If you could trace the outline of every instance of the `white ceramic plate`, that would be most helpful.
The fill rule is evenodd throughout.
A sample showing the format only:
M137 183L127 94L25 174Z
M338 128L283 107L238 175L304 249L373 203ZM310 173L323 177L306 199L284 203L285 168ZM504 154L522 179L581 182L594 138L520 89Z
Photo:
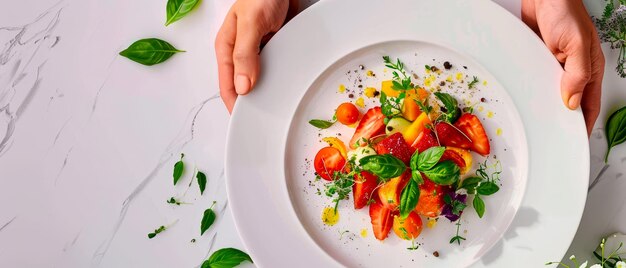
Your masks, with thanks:
M263 75L253 93L238 100L231 120L227 145L226 170L229 198L239 233L256 264L263 267L332 267L336 266L395 267L407 266L474 267L538 267L549 261L560 260L575 234L585 202L589 167L587 138L580 111L569 111L561 103L559 92L561 68L540 40L516 18L495 4L485 0L431 1L398 0L394 2L370 0L321 1L306 10L282 29L263 50ZM339 83L355 90L359 78L364 86L380 87L380 81L389 78L381 61L382 54L401 58L409 69L419 73L428 62L441 66L442 61L449 61L462 72L488 82L479 86L475 95L454 92L473 104L483 97L487 100L476 113L481 118L491 140L492 152L503 165L501 192L486 199L487 213L479 220L471 208L463 216L463 235L468 239L460 246L447 243L454 234L454 226L441 220L435 229L425 229L418 241L421 245L417 251L406 251L408 244L392 235L382 244L373 237L366 209L357 212L352 209L352 199L340 205L341 218L337 226L323 226L320 217L322 208L331 204L329 198L315 194L323 182L313 182L311 167L306 165L305 158L311 159L324 144L319 142L318 131L307 124L308 119L330 117L339 103L350 100L346 94L336 94ZM346 143L353 131L340 125L321 132L322 136L341 134ZM353 73L359 63L374 71L376 78ZM440 253L440 258L433 257L434 250ZM363 228L369 235L359 236ZM371 106L375 100L366 100Z

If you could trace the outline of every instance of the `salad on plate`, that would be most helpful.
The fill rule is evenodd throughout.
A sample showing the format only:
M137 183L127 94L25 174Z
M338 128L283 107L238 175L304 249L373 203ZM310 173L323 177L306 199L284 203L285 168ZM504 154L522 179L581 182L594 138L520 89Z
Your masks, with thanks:
M393 79L383 81L379 90L370 87L363 89L363 96L379 101L368 109L364 109L363 98L340 104L335 111L332 120L313 119L308 122L318 129L325 129L335 124L341 124L347 128L355 128L351 138L344 143L341 136L331 136L321 139L329 145L317 151L313 163L316 179L325 182L324 194L332 200L333 205L323 209L322 220L326 225L334 225L339 219L338 205L341 201L352 198L354 210L368 210L373 234L377 240L385 240L391 231L401 239L413 241L409 249L416 249L415 241L425 229L425 225L436 231L433 227L443 218L457 225L456 232L448 242L460 244L465 239L460 232L460 219L470 206L481 219L485 212L485 197L499 192L501 167L500 162L487 160L491 151L490 140L480 119L474 113L474 104L468 102L447 89L446 84L463 83L469 91L481 82L476 76L470 79L459 72L453 73L451 63L445 61L441 67L425 65L426 76L419 80L415 73L409 73L400 59L393 60L384 55L385 72L390 71ZM376 76L373 72L367 70L367 76Z

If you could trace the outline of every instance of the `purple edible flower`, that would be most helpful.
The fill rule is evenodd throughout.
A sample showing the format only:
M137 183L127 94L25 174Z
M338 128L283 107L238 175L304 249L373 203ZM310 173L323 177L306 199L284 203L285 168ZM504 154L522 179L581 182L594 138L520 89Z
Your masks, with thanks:
M452 192L447 194L446 198L446 203L442 210L442 215L452 222L454 222L458 220L462 214L463 211L466 206L465 202L466 202L467 194L459 194Z

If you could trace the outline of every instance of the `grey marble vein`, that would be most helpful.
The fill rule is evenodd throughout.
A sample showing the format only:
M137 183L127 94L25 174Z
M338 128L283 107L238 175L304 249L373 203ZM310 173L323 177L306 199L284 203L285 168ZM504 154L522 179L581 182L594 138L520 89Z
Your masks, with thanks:
M588 188L588 192L592 191L593 189L600 181L603 177L603 175L607 169L608 169L610 165L607 164L603 166L603 167L594 180L589 186Z
M68 163L69 158L71 153L72 153L74 147L72 146L65 155L64 160L61 167L58 172L54 182L55 187L56 186L59 178L60 178Z
M95 97L93 101L90 117L91 118L95 112L102 90L104 89L109 79L112 72L112 67L117 58L118 55L116 54L111 61L107 67L106 75L104 80L99 87Z
M201 267L205 260L207 260L212 253L211 251L213 248L216 241L217 236L217 232L216 234L215 232L210 240L209 246L207 250L207 252L204 257L201 261L199 265L194 267L198 268L196 267Z
M176 138L173 139L161 155L160 159L156 165L149 173L134 189L123 202L118 218L114 224L112 230L107 239L103 241L93 254L92 259L92 266L99 266L104 258L124 221L127 213L132 203L138 195L142 193L145 188L156 176L161 169L174 155L179 153L193 138L192 134L196 119L198 115L203 109L207 103L220 97L218 93L202 102L191 109L188 113L185 126L190 126L188 127L184 127L179 133Z
M42 13L32 22L22 26L10 27L0 27L0 32L8 32L5 36L9 36L9 40L0 40L4 45L0 50L0 129L5 129L0 139L0 157L4 154L12 142L12 138L16 127L16 123L28 106L40 87L42 79L40 73L47 59L36 55L48 55L53 46L44 46L46 37L50 36L60 21L63 7L62 0ZM32 85L22 87L23 82L34 75L34 81Z
M60 136L70 121L71 121L72 117L69 117L57 132L53 141L51 148L55 146L60 137Z
M71 242L67 244L63 247L62 251L65 252L72 248L76 243L80 236L82 232L79 231L75 236Z
M13 218L1 226L0 227L0 232L2 231L12 223L17 217L18 216L14 216Z

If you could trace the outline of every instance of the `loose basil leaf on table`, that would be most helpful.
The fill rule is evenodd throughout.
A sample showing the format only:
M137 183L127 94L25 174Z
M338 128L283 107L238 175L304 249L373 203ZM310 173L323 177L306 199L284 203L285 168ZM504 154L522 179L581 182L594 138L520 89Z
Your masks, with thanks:
M169 43L165 41L155 38L148 38L139 40L130 45L127 49L123 50L119 54L131 60L144 65L150 66L164 62L176 53L186 51L179 50Z
M165 26L167 26L174 22L179 20L184 17L192 11L201 1L199 0L168 0L166 8L166 14L167 16Z
M406 169L406 165L402 161L395 157L389 154L383 155L374 155L363 157L360 161L360 165L363 170L367 171L376 175L381 179L385 180L400 176Z
M239 265L245 261L253 262L249 255L241 250L233 248L225 248L218 250L211 255L208 260L204 261L200 268L230 268L235 267Z
M400 202L400 215L402 219L406 218L410 212L414 210L418 203L420 195L420 190L418 184L415 180L409 180L409 181L402 192Z
M183 163L184 154L181 154L180 160L174 164L173 177L174 184L175 186L181 177L184 170L184 161Z
M207 180L206 175L202 172L198 171L196 176L198 185L200 190L201 194L202 195L206 187Z
M622 108L613 113L608 119L606 123L605 129L607 140L608 145L608 149L605 158L605 163L609 162L608 161L608 157L613 147L622 143L626 142L626 107L622 107Z
M205 231L209 229L210 227L214 222L216 218L216 215L212 208L217 203L214 201L210 208L206 209L204 212L203 217L201 221L201 235L203 235Z
M417 169L421 171L428 170L434 167L438 162L441 158L443 154L445 151L445 147L437 146L428 149L418 155L417 162Z
M459 180L460 176L460 168L455 164L451 161L447 160L436 165L431 169L422 171L430 180L437 184L442 185L451 185L455 183Z

